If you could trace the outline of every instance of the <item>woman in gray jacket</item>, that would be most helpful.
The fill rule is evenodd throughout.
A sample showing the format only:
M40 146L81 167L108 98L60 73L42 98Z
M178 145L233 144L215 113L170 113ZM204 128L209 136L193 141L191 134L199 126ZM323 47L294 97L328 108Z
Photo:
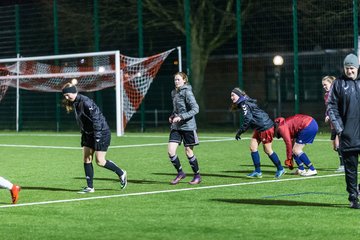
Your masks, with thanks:
M174 166L178 173L175 179L170 182L173 185L177 184L186 177L186 175L183 170L179 159L176 153L178 146L183 142L185 149L185 153L189 161L191 167L194 173L194 177L188 184L198 184L201 182L201 178L197 159L193 152L193 147L199 144L199 142L196 130L197 128L195 118L194 116L199 112L199 107L193 94L191 86L188 83L188 78L186 74L182 72L177 72L174 76L175 89L171 93L173 104L173 112L169 118L169 122L171 125L171 129L168 146L168 154L171 162Z

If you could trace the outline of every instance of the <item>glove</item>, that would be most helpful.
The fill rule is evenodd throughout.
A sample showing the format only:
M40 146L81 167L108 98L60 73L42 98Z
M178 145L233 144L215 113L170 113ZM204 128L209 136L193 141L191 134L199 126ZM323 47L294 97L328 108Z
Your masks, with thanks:
M237 141L241 139L240 134L241 136L242 132L241 130L238 130L235 136L235 138Z
M293 160L292 159L288 159L284 161L286 167L287 166L289 169L289 170L293 170L294 168Z

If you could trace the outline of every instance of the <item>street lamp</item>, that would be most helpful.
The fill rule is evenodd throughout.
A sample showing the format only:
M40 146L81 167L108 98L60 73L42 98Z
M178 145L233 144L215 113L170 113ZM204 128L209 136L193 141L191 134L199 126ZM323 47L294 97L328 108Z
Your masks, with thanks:
M281 85L280 87L281 81L281 66L283 65L284 61L283 57L279 55L276 55L273 59L273 63L275 66L275 77L277 85L277 114L279 118L281 115Z

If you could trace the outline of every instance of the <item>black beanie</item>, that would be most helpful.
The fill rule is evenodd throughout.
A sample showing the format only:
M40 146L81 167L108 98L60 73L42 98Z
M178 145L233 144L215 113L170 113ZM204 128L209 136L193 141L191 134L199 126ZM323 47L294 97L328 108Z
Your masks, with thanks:
M234 93L238 96L240 97L244 95L245 94L242 94L240 90L236 88L235 88L231 91Z
M62 93L64 94L71 93L77 93L77 89L76 86L68 86L70 87L66 87L62 89Z

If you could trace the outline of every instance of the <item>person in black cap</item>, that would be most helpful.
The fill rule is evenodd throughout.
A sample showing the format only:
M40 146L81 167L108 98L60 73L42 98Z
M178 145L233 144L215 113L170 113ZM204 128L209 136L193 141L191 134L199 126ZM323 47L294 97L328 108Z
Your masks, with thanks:
M349 195L350 207L356 209L360 209L359 201L358 197L359 193L358 184L358 158L360 151L360 80L358 72L359 66L359 61L357 56L353 54L348 54L345 58L343 63L344 71L342 75L334 81L332 89L330 91L327 104L327 112L339 138L341 154L342 154L345 170L346 189Z
M255 169L252 173L248 174L247 177L252 178L261 178L262 176L260 160L260 156L258 152L258 147L260 143L263 143L264 152L266 153L277 169L275 176L276 179L278 179L285 174L285 170L281 164L277 154L273 151L272 147L272 143L274 135L274 123L269 117L267 113L258 107L255 99L251 99L244 91L239 88L234 88L231 92L231 97L232 103L231 108L234 112L234 110L240 109L244 118L244 120L240 128L237 132L235 137L236 141L241 139L241 134L245 132L249 127L254 129L252 138L250 142L250 147L251 155Z
M94 172L92 162L94 153L95 154L96 164L114 172L119 176L121 189L125 188L127 184L127 171L120 169L114 162L105 159L106 153L110 144L111 138L111 132L105 118L97 105L89 98L83 95L79 94L76 86L78 80L74 79L70 82L65 84L62 89L62 92L65 99L65 107L68 113L74 111L77 122L81 129L82 136L81 137L81 145L83 148L83 153L84 167L87 184L79 193L92 193L95 191L93 185L93 178Z

